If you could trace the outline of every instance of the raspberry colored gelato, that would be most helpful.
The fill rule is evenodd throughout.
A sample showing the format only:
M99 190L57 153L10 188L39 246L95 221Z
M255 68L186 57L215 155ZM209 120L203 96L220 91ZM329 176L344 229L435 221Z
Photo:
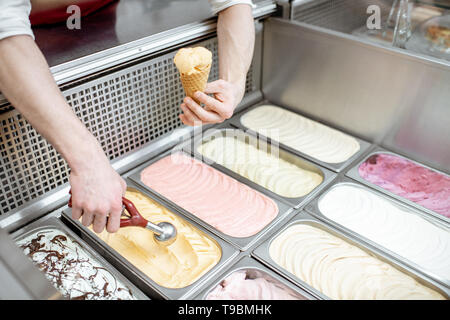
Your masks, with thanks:
M450 217L450 177L431 170L400 157L390 154L380 153L370 156L359 168L359 173L362 178L376 185L397 195L405 198L446 217Z

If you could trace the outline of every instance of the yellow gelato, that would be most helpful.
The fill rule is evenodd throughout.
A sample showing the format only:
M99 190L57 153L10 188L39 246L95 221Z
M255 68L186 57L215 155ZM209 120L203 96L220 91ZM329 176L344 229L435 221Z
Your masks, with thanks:
M124 197L132 201L142 216L148 220L156 224L164 221L172 223L177 228L177 238L175 242L168 246L161 245L155 242L152 231L138 227L130 227L120 228L118 232L111 234L105 231L97 235L105 242L159 285L169 288L183 288L193 283L217 264L221 257L221 250L217 243L185 221L165 208L136 190L128 189Z

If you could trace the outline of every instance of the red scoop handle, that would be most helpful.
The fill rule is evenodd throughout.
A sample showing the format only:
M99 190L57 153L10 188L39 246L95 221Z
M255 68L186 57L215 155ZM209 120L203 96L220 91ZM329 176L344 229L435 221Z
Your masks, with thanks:
M125 208L130 215L132 217L128 218L121 218L120 221L120 227L126 227L133 226L146 227L148 223L148 221L144 218L141 215L138 211L134 204L129 200L124 197L122 197L122 202ZM72 196L71 196L68 202L68 205L71 209L72 205ZM70 189L69 194L71 194L71 190Z
M137 226L145 228L147 226L148 222L145 218L142 217L133 203L129 200L124 197L122 197L122 202L129 214L130 214L131 218L129 218L121 219L120 223L120 227Z

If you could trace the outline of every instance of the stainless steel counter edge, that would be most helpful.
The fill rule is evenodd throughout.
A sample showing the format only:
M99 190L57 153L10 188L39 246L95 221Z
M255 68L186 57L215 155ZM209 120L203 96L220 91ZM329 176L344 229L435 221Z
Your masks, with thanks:
M436 226L450 232L450 228L443 223L430 218L430 216L417 209L388 196L385 194L372 189L349 178L342 175L325 189L312 201L308 203L304 209L308 213L345 234L352 236L369 246L374 247L392 257L422 273L440 283L450 289L450 280L444 279L423 267L396 253L352 230L326 217L319 209L319 203L328 192L340 185L351 185L368 191L390 202L394 205L410 212L422 218Z
M243 110L233 116L229 121L232 126L239 128L252 135L260 137L271 143L272 139L265 136L245 126L241 121L242 116L243 116L250 111L263 105L272 105L294 113L311 120L319 123L343 133L353 138L358 142L360 149L348 159L341 163L327 163L286 145L280 142L276 142L282 148L290 152L328 169L338 173L341 172L350 166L353 162L366 154L372 147L371 143L333 126L322 121L320 119L314 118L288 107L273 103L267 100L264 100L249 108Z
M163 49L215 33L217 26L216 19L212 18L204 22L195 22L140 39L126 44L109 49L50 68L58 85L62 84L111 67L132 60L151 54ZM257 4L253 11L253 17L257 19L272 13L276 11L276 5L271 1L265 1Z
M272 198L277 199L295 208L301 207L311 199L319 192L334 180L336 174L325 168L284 149L281 145L264 139L260 139L258 135L252 135L245 132L241 129L236 129L227 123L217 127L205 130L194 136L191 140L185 141L175 147L188 153L200 160L205 160L205 163L233 178ZM324 180L307 194L301 197L289 198L280 195L235 172L205 156L201 154L197 151L197 147L205 140L218 133L222 135L223 131L232 132L235 136L239 134L243 136L247 136L251 139L260 141L260 142L268 145L278 147L281 152L298 160L306 165L316 169L320 172Z
M71 217L71 209L69 208L63 211L62 217L64 222L69 224L80 232L83 238L93 247L98 251L130 280L143 291L154 298L175 299L189 299L196 291L198 286L200 286L211 277L213 277L235 259L240 252L229 244L195 222L190 221L170 205L148 193L136 184L129 184L130 187L136 189L153 200L159 203L209 237L215 241L221 249L221 257L218 263L193 283L183 288L169 288L159 285L143 272L138 269L118 252L103 241L90 230L82 225L79 221L74 221Z
M273 270L288 278L291 281L321 299L331 299L296 276L283 268L270 258L269 248L272 241L280 234L289 227L298 223L305 223L317 227L354 245L403 272L410 276L422 284L439 292L450 300L450 290L439 283L417 271L409 266L388 256L383 252L375 248L371 248L366 244L364 244L359 240L349 235L347 235L333 227L325 224L324 222L313 216L305 211L301 210L281 228L276 231L266 235L262 243L252 252L252 256Z
M140 176L141 171L155 162L171 154L172 150L168 150L168 151L148 161L136 168L129 174L128 178L139 186L149 194L166 203L167 203L178 212L179 212L189 220L201 225L206 229L220 238L233 245L241 251L245 251L259 241L263 236L267 232L278 225L282 221L292 212L293 208L275 198L272 198L264 194L263 195L273 200L276 204L279 211L277 216L259 232L255 235L243 238L238 238L227 235L213 227L209 224L194 215L154 190L148 187L141 181ZM189 157L193 157L185 152L181 151Z
M91 255L120 281L131 289L132 293L140 300L148 300L149 298L121 273L110 263L100 255L90 246L82 239L78 236L63 223L58 219L54 217L43 219L38 220L15 232L11 235L16 242L25 237L29 234L37 230L47 228L54 228L58 229L62 231L78 242L83 249L89 254Z
M205 300L207 295L223 280L230 275L235 272L241 270L250 269L254 269L263 273L264 273L280 283L289 289L294 293L301 296L306 300L315 300L317 299L308 293L277 274L247 254L245 253L241 253L236 262L230 266L219 275L210 280L206 283L204 283L203 288L194 298L196 300Z
M359 162L348 169L345 173L346 176L359 182L369 187L377 190L394 198L410 205L428 214L436 219L444 222L450 225L450 218L440 214L419 204L398 195L368 181L362 178L359 174L358 170L361 164L365 162L369 157L375 154L382 153L390 154L409 161L413 163L448 177L450 177L449 174L433 168L426 165L394 152L385 149L379 146L373 149L367 154Z

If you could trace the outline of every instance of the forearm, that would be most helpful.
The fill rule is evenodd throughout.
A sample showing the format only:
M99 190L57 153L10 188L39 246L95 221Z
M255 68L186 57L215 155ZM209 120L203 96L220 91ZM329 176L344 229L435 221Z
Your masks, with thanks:
M55 82L47 64L42 54L30 36L15 36L0 40L0 90L11 103L30 123L41 135L49 141L68 163L72 170L82 169L87 164L88 160L104 161L101 155L106 159L99 144L77 117L65 100Z
M252 60L254 47L255 35L254 24L251 7L244 4L242 5L235 5L224 10L219 13L218 24L219 62L219 77L224 80L231 82L240 86L242 90L242 94L245 87L245 79Z

